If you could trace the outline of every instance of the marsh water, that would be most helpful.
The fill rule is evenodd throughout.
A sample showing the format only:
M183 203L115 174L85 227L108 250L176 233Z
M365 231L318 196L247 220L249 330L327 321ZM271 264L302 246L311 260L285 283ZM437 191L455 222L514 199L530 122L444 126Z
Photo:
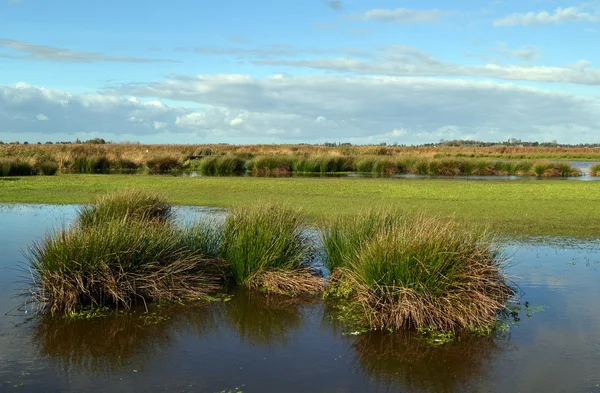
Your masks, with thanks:
M413 333L371 333L355 335L336 322L329 305L317 300L301 302L267 297L259 293L233 292L216 302L143 308L103 318L72 320L36 316L21 306L26 299L14 297L28 288L24 249L48 231L68 223L76 210L76 206L6 205L0 207L0 392L237 392L507 392L600 392L600 284L600 243L545 239L535 243L507 242L506 249L513 259L507 271L522 292L521 307L506 323L510 330L493 337L464 336L455 342L434 347ZM209 209L178 208L178 215L191 220L201 215L223 213Z

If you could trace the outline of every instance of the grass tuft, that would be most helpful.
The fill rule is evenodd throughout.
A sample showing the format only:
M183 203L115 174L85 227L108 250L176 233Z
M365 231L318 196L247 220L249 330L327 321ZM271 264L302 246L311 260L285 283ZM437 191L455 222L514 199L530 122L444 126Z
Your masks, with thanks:
M457 221L436 219L422 215L410 218L375 212L368 215L335 223L324 236L327 264L336 274L351 283L352 293L349 298L362 306L366 323L373 329L428 328L453 331L469 327L488 326L494 323L497 313L514 293L502 273L503 260L500 250L495 247L485 232L468 230Z
M291 296L303 292L318 292L322 285L320 281L307 279L307 272L303 264L303 260L306 255L302 233L303 216L300 211L267 204L234 209L227 217L224 226L223 241L221 247L221 255L227 262L229 274L236 284L251 287L259 287L279 293L285 292Z
M158 222L112 220L100 225L64 229L49 235L29 248L28 257L34 279L32 293L37 300L43 303L51 313L72 313L85 306L102 306L129 307L133 304L162 299L175 300L191 297L199 298L219 287L218 261L204 258L182 245L173 226Z
M127 190L112 193L99 197L95 204L83 206L78 212L77 223L82 227L86 227L94 225L103 225L114 220L120 221L127 220L170 222L173 218L173 213L172 208L169 204L156 194L150 194L134 190Z

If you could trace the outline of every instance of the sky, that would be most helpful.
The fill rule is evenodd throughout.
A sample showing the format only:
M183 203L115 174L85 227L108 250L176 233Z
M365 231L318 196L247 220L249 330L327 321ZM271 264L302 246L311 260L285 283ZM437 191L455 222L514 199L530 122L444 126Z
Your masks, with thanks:
M124 0L0 0L0 141L37 142L100 138L113 141L136 141L144 143L320 143L327 142L420 144L457 139L500 141L515 138L530 141L570 143L599 143L600 135L600 0L467 0L450 2L439 0L305 0L301 1L279 0Z

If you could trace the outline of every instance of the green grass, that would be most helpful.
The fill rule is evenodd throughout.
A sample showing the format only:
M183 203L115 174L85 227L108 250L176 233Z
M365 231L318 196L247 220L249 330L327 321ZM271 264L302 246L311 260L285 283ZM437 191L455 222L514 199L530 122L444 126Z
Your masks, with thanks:
M192 178L138 175L133 176L113 175L59 175L26 177L13 181L0 181L0 202L45 203L64 204L93 202L98 195L111 191L129 189L162 193L170 203L224 207L244 206L261 201L270 201L300 208L313 220L367 210L375 206L394 207L402 211L421 211L445 217L456 217L478 225L489 224L492 231L521 238L526 236L600 237L600 189L596 182L549 180L494 180L478 181L458 179L381 179L359 178L262 178L228 177Z
M179 158L172 156L161 156L159 157L152 158L146 161L146 165L148 169L149 173L157 174L164 173L174 172L182 170L182 164Z
M199 170L203 175L212 176L226 175L227 176L240 175L246 172L245 161L242 159L231 155L229 156L212 156L203 158L199 164Z
M397 217L380 214L371 217L369 227L379 228L373 233L367 233L356 247L348 248L344 256L345 266L341 271L342 280L349 280L353 288L351 299L360 304L369 327L374 329L429 328L441 330L453 330L493 325L498 312L514 292L506 283L501 269L504 261L499 250L493 244L485 232L466 227L456 220L442 220L425 216ZM359 228L353 238L359 238L365 232Z
M261 204L248 207L237 208L230 212L225 221L223 232L220 254L225 260L229 275L236 284L253 288L262 288L270 292L295 295L307 292L317 292L322 285L321 280L311 275L302 264L306 254L306 247L302 233L303 215L300 211L270 204Z
M4 177L13 176L30 176L35 174L34 168L27 162L20 159L14 158L0 158L0 176Z
M200 297L217 288L219 280L218 263L194 252L180 242L175 226L157 222L136 220L114 219L104 223L83 228L76 226L48 234L43 240L36 242L29 248L27 255L33 274L32 292L36 299L46 304L48 310L53 313L70 313L86 306L105 306L128 307L135 303L164 299L179 299L189 297Z
M114 220L125 220L156 221L165 223L173 221L173 212L171 206L164 200L156 194L151 194L133 190L123 190L100 196L94 204L86 205L79 209L77 220L78 224L82 227L86 227L94 225L103 225Z
M75 156L71 165L70 166L70 170L72 173L85 174L94 174L102 173L104 174L109 173L110 167L110 162L107 157L103 156Z

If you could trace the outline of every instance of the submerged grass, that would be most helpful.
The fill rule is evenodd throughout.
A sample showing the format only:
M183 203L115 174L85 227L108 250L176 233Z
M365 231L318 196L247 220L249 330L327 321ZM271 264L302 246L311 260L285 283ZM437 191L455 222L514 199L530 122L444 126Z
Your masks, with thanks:
M371 329L429 328L453 331L461 329L493 325L498 312L514 292L507 282L502 272L503 259L500 250L495 247L484 231L469 230L456 220L442 220L421 215L408 218L377 212L364 215L355 221L347 220L325 233L324 241L328 264L333 270L338 285L344 283L352 288L349 298L362 306L364 319Z
M295 295L302 293L312 293L319 292L322 287L322 280L312 275L303 264L303 260L306 254L302 232L303 216L300 211L280 207L270 204L236 208L229 214L225 221L220 255L227 261L228 273L236 284L256 288L261 288L271 292Z

